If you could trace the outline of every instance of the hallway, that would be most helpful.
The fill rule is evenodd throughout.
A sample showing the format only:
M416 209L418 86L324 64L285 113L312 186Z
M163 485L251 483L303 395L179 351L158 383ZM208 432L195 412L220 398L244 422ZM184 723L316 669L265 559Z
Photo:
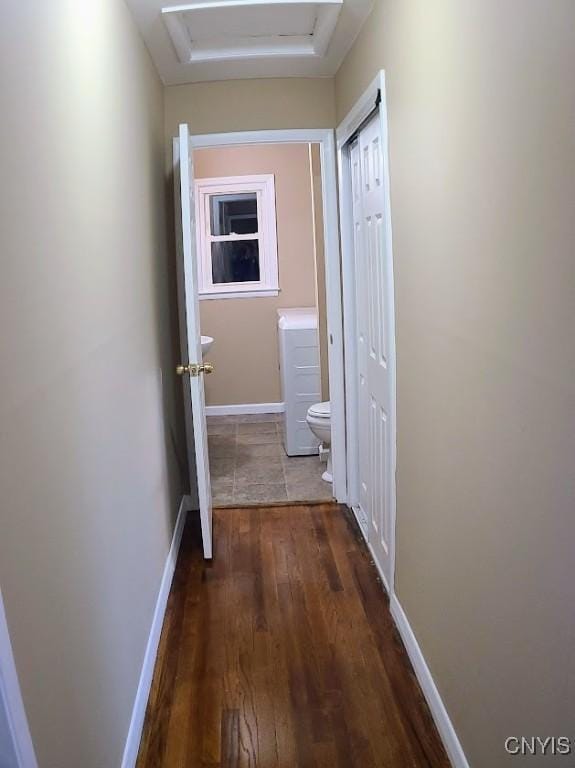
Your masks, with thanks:
M186 526L165 620L137 766L141 768L209 767L314 768L367 768L420 766L445 767L450 766L390 616L387 601L365 548L345 510L332 503L305 506L220 509L214 513L216 552L212 565L203 561L198 533L190 521Z

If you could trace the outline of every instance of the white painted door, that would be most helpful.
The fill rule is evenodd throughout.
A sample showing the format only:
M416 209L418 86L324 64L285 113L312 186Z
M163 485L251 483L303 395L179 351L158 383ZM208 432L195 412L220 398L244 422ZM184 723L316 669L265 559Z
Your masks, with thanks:
M351 148L352 182L356 279L358 393L359 425L359 477L360 515L367 521L368 542L388 588L391 583L391 543L392 443L392 416L393 372L390 366L390 354L393 342L393 293L391 269L386 252L386 228L384 175L379 116L377 114L361 131L358 138Z
M188 126L181 123L178 138L174 140L174 188L175 192L178 300L181 347L181 363L178 370L183 380L184 400L191 493L197 488L197 504L199 508L204 554L205 558L212 558L212 502L209 465L205 404L198 293L198 277L195 238L195 207L193 197L193 159Z

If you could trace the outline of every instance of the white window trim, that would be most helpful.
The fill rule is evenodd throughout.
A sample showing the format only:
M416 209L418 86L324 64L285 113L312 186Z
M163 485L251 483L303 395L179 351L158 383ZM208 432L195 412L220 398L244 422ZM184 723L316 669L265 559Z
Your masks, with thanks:
M226 298L252 298L279 295L275 186L275 178L273 174L263 174L197 179L195 183L195 195L197 230L199 299L203 300ZM210 220L210 197L215 195L251 193L257 194L258 220L258 234L260 270L260 280L256 282L214 284L212 280L211 251L211 244L213 240L221 241L247 239L257 239L251 235L221 236L213 237L209 234Z

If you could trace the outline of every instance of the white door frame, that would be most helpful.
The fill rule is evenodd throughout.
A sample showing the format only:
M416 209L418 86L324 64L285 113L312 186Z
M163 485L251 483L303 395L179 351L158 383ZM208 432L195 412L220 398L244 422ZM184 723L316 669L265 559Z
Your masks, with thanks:
M20 689L4 608L1 590L0 591L0 707L4 708L8 718L8 723L19 768L39 768L36 758Z
M342 258L342 281L344 336L345 401L346 405L348 505L353 509L363 534L367 541L367 521L360 518L359 511L359 454L357 449L359 438L356 321L355 269L349 140L371 114L378 102L382 153L385 206L385 254L389 260L386 271L391 283L387 300L392 302L389 360L392 383L391 424L391 456L390 563L390 574L383 574L375 558L380 574L390 595L394 594L395 560L396 495L396 385L395 316L393 278L393 261L390 201L388 130L386 103L385 72L381 70L336 129L339 185L339 200Z
M288 130L271 130L195 135L190 136L193 149L210 148L225 146L253 144L302 143L316 143L320 145L324 234L329 376L330 387L333 477L333 495L339 503L348 503L347 490L347 474L343 337L342 298L340 272L340 258L336 166L336 153L333 129L292 129Z

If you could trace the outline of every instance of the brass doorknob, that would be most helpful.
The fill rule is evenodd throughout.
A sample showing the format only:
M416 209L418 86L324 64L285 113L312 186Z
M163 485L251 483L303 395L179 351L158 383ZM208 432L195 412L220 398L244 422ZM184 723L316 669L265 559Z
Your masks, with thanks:
M211 374L214 370L213 364L209 363L205 363L201 364L186 364L188 365L178 364L176 367L176 375L183 375L186 373L193 377L197 377L200 373Z

